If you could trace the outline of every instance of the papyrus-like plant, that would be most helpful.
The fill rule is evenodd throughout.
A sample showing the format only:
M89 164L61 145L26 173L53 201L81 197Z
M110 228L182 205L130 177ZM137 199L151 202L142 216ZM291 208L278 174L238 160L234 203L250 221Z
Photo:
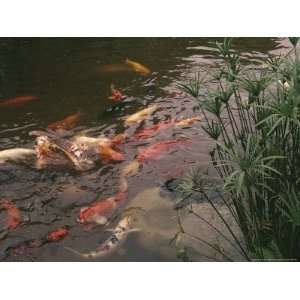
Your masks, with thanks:
M210 198L200 179L194 178L190 175L182 180L180 188L183 195L187 195L192 192L196 192L205 196L212 205L221 219L225 222L228 230L226 237L231 239L240 253L248 260L255 259L300 259L300 66L297 47L298 38L290 38L293 49L285 57L273 56L262 62L262 67L255 70L241 66L239 54L231 50L232 39L226 38L223 43L218 43L217 48L224 64L216 70L204 80L200 81L200 75L180 86L184 91L193 97L198 104L206 124L202 127L212 140L211 164L217 171L223 183L220 196L235 220L242 234L242 238L238 238L236 234L232 231ZM193 172L195 177L202 177L198 172Z

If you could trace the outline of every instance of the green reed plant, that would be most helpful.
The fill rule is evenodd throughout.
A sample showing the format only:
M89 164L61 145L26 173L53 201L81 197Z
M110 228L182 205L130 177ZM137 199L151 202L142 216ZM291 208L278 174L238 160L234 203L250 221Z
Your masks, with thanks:
M206 123L203 128L212 139L211 164L217 171L222 182L222 188L209 186L205 189L200 172L194 172L182 179L179 189L184 196L195 192L203 195L212 206L226 227L229 235L222 238L232 240L240 254L247 260L258 259L300 259L300 62L297 48L298 38L289 38L293 48L285 57L277 56L270 57L261 63L263 67L254 70L240 65L240 55L232 50L232 38L225 38L223 42L216 45L223 64L214 72L206 74L205 82L199 74L187 83L180 86L183 90L194 98L197 103ZM231 229L215 204L210 199L208 190L213 188L217 189L223 202L226 206L237 224L242 234L242 239ZM228 254L222 253L228 258Z

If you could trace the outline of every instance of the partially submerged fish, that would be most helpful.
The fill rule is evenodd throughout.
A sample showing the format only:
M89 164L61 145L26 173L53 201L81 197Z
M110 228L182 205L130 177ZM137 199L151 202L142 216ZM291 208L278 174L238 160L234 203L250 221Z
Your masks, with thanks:
M159 123L149 127L141 129L134 135L134 138L139 139L144 138L148 138L152 137L155 133L163 129L170 127L174 124L172 121L161 121L163 122L159 122Z
M14 229L20 224L21 220L21 215L20 211L12 201L5 199L1 199L0 202L0 209L5 209L7 212L7 217L8 215L7 221L7 225L10 230Z
M111 97L110 95L109 99L115 102L122 102L126 97L126 96L122 94L120 90L115 89L114 85L111 85Z
M61 240L63 238L68 235L69 231L66 228L62 227L63 228L59 228L49 233L48 232L47 238L46 236L47 241L52 242Z
M81 253L71 248L67 247L65 248L80 256L83 258L95 258L105 256L107 255L120 246L120 245L126 238L130 232L140 231L138 227L137 229L138 217L137 212L128 211L123 214L123 216L117 225L112 231L112 235L105 241L104 241L96 251L92 251L87 253Z
M35 150L31 149L21 148L11 148L13 149L9 149L0 151L0 164L10 160L13 161L15 161L25 159L28 157L34 156L36 154Z
M69 231L65 228L63 227L52 231L48 233L46 237L32 239L28 240L8 249L9 255L14 256L20 255L24 255L27 251L33 248L38 248L46 244L47 243L55 242L59 241L68 235Z
M0 107L5 106L19 105L22 104L38 99L38 97L30 95L26 96L20 96L13 98L10 99L0 100Z
M82 116L83 115L79 112L77 112L63 119L52 123L47 126L48 129L55 130L63 129L65 130L69 130L75 127L76 125L80 120Z
M93 222L102 225L107 223L109 218L115 210L120 202L124 200L127 196L127 185L125 190L124 188L120 191L114 196L99 200L93 203L88 207L85 207L81 208L77 220L80 223L89 223Z
M149 107L144 109L129 116L125 118L125 125L129 125L133 123L138 123L145 119L155 111L158 109L158 105L156 104L150 106Z
M157 124L154 125L146 128L140 129L134 136L134 138L138 139L145 138L149 138L159 131L170 127L185 126L191 125L195 122L200 120L200 118L198 117L192 117L194 118L189 118L178 121L162 121Z
M194 124L196 122L201 120L201 118L199 117L191 117L193 118L182 119L184 120L177 121L173 124L176 126L186 126Z
M142 75L146 76L150 74L151 74L151 73L150 69L149 69L143 65L137 62L130 60L127 58L125 61L125 63L129 66L136 72Z
M146 148L139 148L138 151L137 161L142 162L145 160L151 159L155 159L159 158L162 153L167 151L175 145L178 145L186 143L186 140L170 140L166 141L158 142Z

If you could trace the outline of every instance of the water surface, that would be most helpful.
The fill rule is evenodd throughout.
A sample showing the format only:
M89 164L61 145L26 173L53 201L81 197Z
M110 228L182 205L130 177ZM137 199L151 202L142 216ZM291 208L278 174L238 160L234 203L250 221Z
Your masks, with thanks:
M195 104L190 98L179 92L176 84L183 82L197 71L217 66L220 62L216 55L215 38L42 38L24 39L2 38L0 42L0 100L23 95L35 95L40 99L17 107L0 107L0 150L16 147L34 147L35 139L28 133L33 130L46 128L48 124L80 111L84 116L77 126L72 130L71 134L82 133L92 136L105 135L109 137L125 132L131 136L139 128L150 126L160 121L185 118L197 115L194 111ZM175 260L175 251L168 243L176 226L173 216L171 200L159 198L156 188L162 186L166 180L177 176L195 165L207 164L209 140L201 130L201 124L197 123L191 128L171 128L158 134L151 139L127 143L118 147L125 155L126 161L100 165L86 172L75 172L71 170L51 168L39 171L32 165L21 163L0 165L0 197L10 199L21 209L23 223L13 231L5 231L5 212L0 210L0 259L5 260L39 261L70 260L82 260L63 248L67 246L83 251L93 250L109 235L101 225L89 230L76 222L79 209L95 200L114 195L117 188L120 168L136 157L138 148L159 141L184 137L192 142L186 147L176 148L160 160L146 162L140 172L135 176L128 179L129 187L129 195L122 209L132 205L133 200L135 206L144 206L150 213L150 221L141 232L131 234L121 248L110 256L98 260ZM234 41L234 49L241 52L243 64L258 65L260 59L271 53L285 52L286 44L285 40L277 38L241 38ZM26 241L45 236L48 232L62 226L68 226L70 234L60 242L46 244L41 247L12 256L10 250ZM130 71L110 72L103 71L102 65L123 63L127 58L140 62L151 69L151 75L145 76ZM138 125L125 127L121 118L156 102L160 106L150 119ZM128 95L124 104L115 106L109 99L111 83ZM153 200L149 195L149 191L153 191Z

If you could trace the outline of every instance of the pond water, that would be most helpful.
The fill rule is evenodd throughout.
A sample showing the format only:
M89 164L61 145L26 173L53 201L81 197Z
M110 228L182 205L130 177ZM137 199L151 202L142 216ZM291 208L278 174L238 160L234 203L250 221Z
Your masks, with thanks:
M181 93L177 86L201 68L214 68L219 62L216 56L215 38L40 38L24 39L2 38L0 42L0 101L26 95L36 96L37 100L16 106L0 106L0 150L18 147L34 148L35 138L28 133L45 128L52 123L80 111L83 117L70 132L70 136L80 133L93 137L101 135L111 137L124 132L131 138L138 129L156 124L160 121L177 120L197 116L193 100ZM171 126L148 139L133 140L129 138L125 143L118 145L118 150L125 154L125 160L98 164L92 169L80 172L65 168L50 167L39 170L33 164L22 162L0 164L0 198L9 199L20 209L22 221L14 230L8 230L6 224L7 215L5 210L0 210L0 260L29 261L86 260L69 251L66 247L86 252L96 249L111 233L105 231L118 223L118 217L106 226L87 227L77 222L77 217L81 208L87 206L97 199L103 199L116 194L121 169L136 158L139 149L160 141L187 138L187 145L172 148L159 159L146 161L137 174L128 178L128 195L118 210L120 216L129 206L142 207L148 214L141 231L130 233L124 243L114 252L96 260L176 260L174 248L168 244L176 227L171 200L160 196L160 188L166 181L183 173L193 166L201 164L206 165L208 160L207 151L209 140L201 129L201 121L188 128ZM244 64L256 65L260 59L271 53L279 53L287 48L285 39L275 38L241 38L234 41L234 48L241 52ZM27 248L22 246L32 240L44 238L51 231L65 226L70 234L56 242L46 242L38 247ZM146 120L138 124L125 126L122 118L156 103L159 108ZM121 66L127 58L140 62L152 71L148 76L126 69L107 66ZM116 105L109 99L112 83L127 96L123 103Z

